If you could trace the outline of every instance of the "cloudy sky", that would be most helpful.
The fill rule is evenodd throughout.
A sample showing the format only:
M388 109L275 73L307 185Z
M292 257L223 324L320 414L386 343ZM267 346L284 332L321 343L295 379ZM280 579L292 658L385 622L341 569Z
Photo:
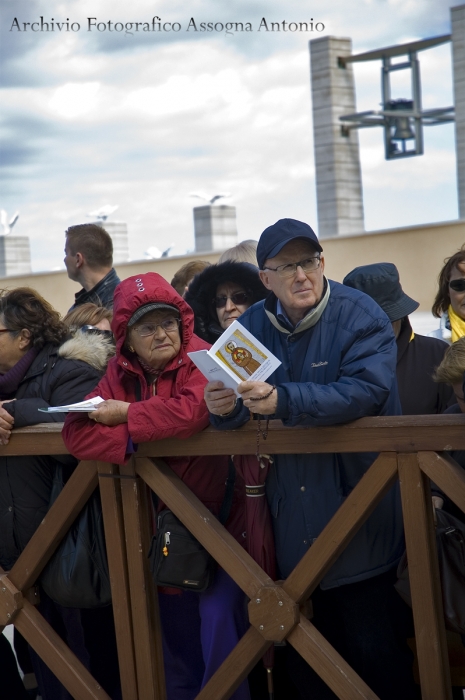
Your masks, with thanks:
M2 66L0 104L1 123L0 208L21 213L14 233L30 236L34 271L62 267L64 231L69 225L90 220L86 213L107 204L120 205L112 219L128 222L131 258L142 258L147 248L175 246L171 253L180 255L194 247L192 207L201 202L188 196L193 191L232 193L231 203L236 205L240 239L257 238L264 227L284 216L303 219L317 228L310 87L308 40L324 35L352 37L354 53L450 32L450 15L446 0L296 0L169 1L75 0L1 0ZM388 162L384 161L381 129L360 132L366 227L370 230L457 218L457 203L453 124L425 129L425 156ZM424 108L452 105L451 48L448 44L420 54ZM357 110L377 109L380 101L379 61L356 65ZM320 22L320 33L258 31L262 18L270 22ZM154 16L167 31L120 31L114 30L116 24L151 23ZM219 25L234 22L250 23L252 31L226 33ZM32 31L28 23L40 22L40 16L55 31ZM217 23L218 31L200 32L200 23Z

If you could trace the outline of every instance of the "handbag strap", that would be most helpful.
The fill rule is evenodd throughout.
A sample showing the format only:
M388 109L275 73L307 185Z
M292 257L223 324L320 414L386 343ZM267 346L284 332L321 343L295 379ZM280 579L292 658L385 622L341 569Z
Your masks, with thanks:
M236 471L232 457L228 457L228 476L226 482L225 494L219 514L218 518L221 524L225 525L229 517L231 510L233 500L236 475Z

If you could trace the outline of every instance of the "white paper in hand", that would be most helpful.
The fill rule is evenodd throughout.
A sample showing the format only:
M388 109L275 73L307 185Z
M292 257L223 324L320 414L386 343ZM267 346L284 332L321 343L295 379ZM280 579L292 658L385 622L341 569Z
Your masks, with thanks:
M78 403L60 406L43 408L37 409L42 412L52 413L61 412L90 412L96 410L99 404L105 400L102 397L98 396Z

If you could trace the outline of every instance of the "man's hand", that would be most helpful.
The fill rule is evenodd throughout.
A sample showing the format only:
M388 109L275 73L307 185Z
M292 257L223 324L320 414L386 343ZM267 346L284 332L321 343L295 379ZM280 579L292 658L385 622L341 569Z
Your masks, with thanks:
M207 383L204 392L204 398L209 412L215 415L226 415L232 412L236 403L236 396L233 389L225 388L223 382L219 381Z
M9 403L11 400L0 401L0 444L7 445L9 441L14 422L14 418L10 414L10 413L3 408L3 403Z
M434 509L442 509L444 503L444 499L442 497L436 496L432 496L432 504Z
M89 418L99 423L109 426L113 426L127 422L128 418L128 410L131 403L110 399L99 404L97 409L89 413Z
M249 408L252 412L263 415L271 415L275 413L277 409L278 397L276 389L273 391L273 386L265 382L255 381L246 381L239 384L238 391L242 398L245 406Z

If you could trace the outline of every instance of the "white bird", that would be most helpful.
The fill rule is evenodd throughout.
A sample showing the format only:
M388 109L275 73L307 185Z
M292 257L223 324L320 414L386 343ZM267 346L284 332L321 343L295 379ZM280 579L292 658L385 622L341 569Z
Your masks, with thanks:
M144 256L145 259L158 259L162 257L162 252L158 247L154 246L151 247L145 251Z
M16 211L12 218L8 222L8 218L6 210L2 209L0 212L0 223L3 230L1 235L5 236L9 234L17 221L19 217L19 211Z
M109 216L115 211L119 208L119 206L106 205L96 210L88 213L87 216L90 216L102 221L106 221Z
M172 249L175 247L175 243L171 243L170 246L163 251L161 257L164 258L169 257L169 255Z
M224 198L231 197L230 193L219 193L213 196L210 196L200 192L198 193L190 193L189 196L203 199L212 205L218 200Z

